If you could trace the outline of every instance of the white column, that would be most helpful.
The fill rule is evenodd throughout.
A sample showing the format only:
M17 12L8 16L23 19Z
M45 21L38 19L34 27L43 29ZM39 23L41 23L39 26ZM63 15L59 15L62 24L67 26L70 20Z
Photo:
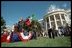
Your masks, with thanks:
M50 19L50 15L48 18L49 20L49 24L50 28L52 28Z
M61 14L59 14L61 22L62 26L63 24L63 23L62 19Z
M45 21L46 27L46 32L47 30L47 21Z
M67 18L64 13L65 22L69 24L67 25L71 25L71 21L68 16L67 14Z
M64 13L64 17L67 24L68 22L68 14L66 18L65 14Z
M57 24L55 15L54 14L54 18L56 29L57 31L58 29L58 28Z

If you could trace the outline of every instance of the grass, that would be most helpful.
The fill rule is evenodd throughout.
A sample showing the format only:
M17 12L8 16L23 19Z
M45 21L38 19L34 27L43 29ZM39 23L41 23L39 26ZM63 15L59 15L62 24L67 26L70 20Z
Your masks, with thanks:
M1 47L71 47L71 40L69 39L72 39L68 36L69 37L56 37L55 39L51 39L47 37L38 37L37 40L32 39L34 40L30 40L27 42L22 42L22 41L11 43L5 43L7 42L1 43Z

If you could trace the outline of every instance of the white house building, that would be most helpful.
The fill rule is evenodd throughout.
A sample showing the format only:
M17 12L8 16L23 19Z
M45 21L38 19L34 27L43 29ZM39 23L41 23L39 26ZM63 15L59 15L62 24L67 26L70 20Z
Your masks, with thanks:
M55 27L55 29L58 30L58 27L63 26L65 26L67 22L70 26L71 24L71 10L58 9L54 9L54 8L48 12L44 17L43 19L45 23L44 25L45 25L46 30L53 27L54 25Z

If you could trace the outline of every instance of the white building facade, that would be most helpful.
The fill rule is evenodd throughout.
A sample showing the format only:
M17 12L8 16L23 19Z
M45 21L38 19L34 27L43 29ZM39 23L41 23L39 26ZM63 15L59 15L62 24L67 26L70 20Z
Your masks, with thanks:
M71 24L71 17L70 19L71 15L71 10L58 9L54 10L52 10L45 15L43 19L45 23L44 26L45 24L45 29L48 30L48 29L53 27L54 25L55 27L55 29L58 30L58 27L65 26L67 22L70 26Z

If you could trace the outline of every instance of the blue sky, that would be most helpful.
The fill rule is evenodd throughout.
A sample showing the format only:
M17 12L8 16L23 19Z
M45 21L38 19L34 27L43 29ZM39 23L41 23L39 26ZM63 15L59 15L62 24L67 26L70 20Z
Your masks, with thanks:
M28 16L32 16L30 15L35 14L36 18L38 19L42 19L44 15L48 12L48 7L49 9L50 5L54 5L58 7L59 8L67 9L71 9L71 2L67 1L1 1L1 17L2 15L5 21L6 21L6 25L8 25L12 26L14 24L18 22L20 17L23 17L24 21Z

